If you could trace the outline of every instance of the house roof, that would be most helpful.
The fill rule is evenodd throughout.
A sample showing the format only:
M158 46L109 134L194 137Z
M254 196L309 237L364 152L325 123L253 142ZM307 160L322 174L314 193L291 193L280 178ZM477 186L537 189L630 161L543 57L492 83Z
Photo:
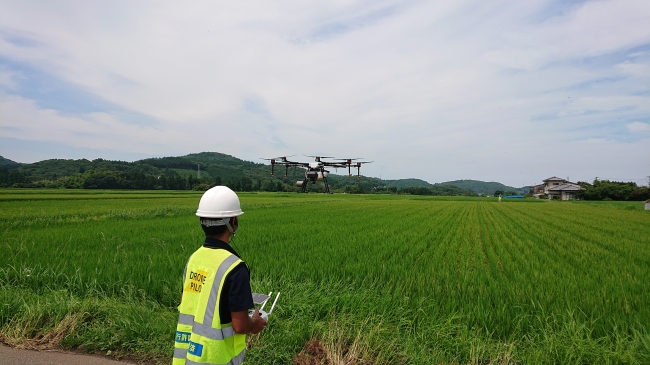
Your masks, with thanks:
M550 191L578 191L584 189L578 185L574 184L563 184L547 189Z
M543 182L552 181L566 181L565 179L554 176L555 177L548 178L542 181L545 181Z

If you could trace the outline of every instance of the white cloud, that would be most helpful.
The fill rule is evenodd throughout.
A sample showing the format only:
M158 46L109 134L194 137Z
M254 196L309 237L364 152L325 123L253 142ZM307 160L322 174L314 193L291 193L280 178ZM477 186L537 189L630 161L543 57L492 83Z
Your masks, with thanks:
M73 115L52 107L44 108L27 93L21 93L21 81L5 68L0 70L0 83L8 94L1 94L0 137L30 140L44 139L82 147L116 149L160 155L211 150L249 159L286 154L323 153L376 160L364 172L394 178L415 176L434 182L464 178L532 183L557 173L537 172L548 151L568 151L585 159L594 152L585 140L601 140L616 153L643 155L644 149L635 128L650 116L648 90L650 29L646 25L650 9L643 1L622 0L586 2L549 17L548 9L560 5L547 0L520 2L441 2L341 1L316 4L298 1L230 3L202 2L65 2L32 4L22 1L6 1L0 14L0 56L16 64L33 67L87 92L119 110L153 119L156 123L132 123L110 108ZM650 163L648 153L633 170L640 171ZM589 165L596 170L611 169L607 164ZM613 134L617 126L632 135ZM250 99L263 110L251 110Z
M639 78L643 78L647 80L650 79L650 65L646 62L642 63L626 61L618 65L618 67L622 73L627 75Z
M650 17L650 8L641 1L625 0L621 1L596 1L586 2L574 12L551 18L541 23L531 23L521 24L513 29L506 29L502 36L505 42L502 48L489 53L489 58L505 66L530 70L542 67L553 62L560 62L597 56L646 44L650 36L650 28L644 25Z
M2 124L0 128L3 137L37 141L61 142L74 147L96 148L106 150L118 150L125 148L135 152L145 152L153 146L163 146L167 143L173 142L174 136L151 127L141 127L124 123L108 113L91 113L80 115L70 116L51 109L42 109L36 106L33 101L13 96L4 96L0 101L0 110L2 110ZM176 136L182 140L182 136Z
M650 131L650 124L646 123L638 122L634 122L626 124L626 128L632 133L646 132Z
M14 73L8 71L1 68L0 69L0 87L3 87L9 89L13 89L17 86L17 82Z

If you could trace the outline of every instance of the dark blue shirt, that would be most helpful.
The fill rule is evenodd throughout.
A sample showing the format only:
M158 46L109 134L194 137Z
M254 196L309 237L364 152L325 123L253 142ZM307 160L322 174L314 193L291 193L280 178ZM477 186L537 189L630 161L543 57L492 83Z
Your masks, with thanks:
M233 269L226 277L220 298L219 307L219 313L222 324L232 323L231 312L235 312L252 309L254 306L250 284L250 276L248 267L242 262ZM217 239L206 237L203 247L214 249L223 249L236 256L240 257L238 253L227 243Z

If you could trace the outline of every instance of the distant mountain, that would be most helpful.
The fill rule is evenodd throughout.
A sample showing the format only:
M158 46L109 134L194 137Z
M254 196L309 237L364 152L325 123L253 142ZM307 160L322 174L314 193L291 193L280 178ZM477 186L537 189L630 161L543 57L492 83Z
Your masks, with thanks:
M500 190L504 192L514 192L518 194L527 194L529 191L529 187L514 188L514 187L504 185L504 184L496 182L486 182L474 180L457 180L453 181L439 183L442 185L450 185L458 187L475 192L475 193L485 195L493 195L495 191Z
M391 187L396 187L400 189L419 187L431 188L437 186L444 185L453 186L483 195L493 195L495 191L500 190L506 192L514 192L518 194L524 194L528 193L528 187L516 188L512 187L496 182L486 182L475 180L459 180L433 184L420 179L408 178L409 179L388 180L384 180L385 185Z
M13 175L0 178L1 186L86 188L163 189L183 189L192 188L198 185L210 186L216 183L242 186L246 189L279 190L294 189L296 181L302 181L304 177L304 170L300 168L286 168L281 165L275 165L274 173L271 177L271 165L242 160L230 155L214 152L200 152L183 156L151 158L130 162L105 160L100 158L91 161L86 159L51 159L29 164L22 164L0 157L0 167L13 171ZM496 190L511 191L523 194L523 189L512 188L496 182L485 182L473 180L461 180L435 184L419 179L414 178L387 180L363 176L360 180L337 174L336 169L331 169L328 181L333 191L362 192L396 192L400 190L414 194L433 195L465 195L475 193L490 195ZM309 184L309 192L322 190L322 184Z
M15 168L26 177L28 181L55 180L61 178L89 172L106 171L117 171L125 173L140 173L150 176L166 176L179 175L185 178L201 176L204 180L208 179L212 182L218 176L224 181L236 177L246 176L254 178L266 177L270 175L270 166L241 160L229 155L213 152L204 152L177 157L166 157L145 159L132 162L106 160L99 158L91 161L86 159L51 159L29 164L18 164Z
M13 169L18 167L22 165L22 164L5 158L2 156L0 156L0 168L4 167L5 168L9 169Z
M184 176L191 174L195 176L199 175L203 178L214 179L219 176L223 181L237 177L247 176L251 178L266 178L270 177L270 166L265 164L242 160L230 155L214 152L201 152L178 157L173 157L153 158L137 161L137 163L150 165L162 169L171 169ZM276 166L276 172L280 177L284 177L284 168L281 169ZM287 176L293 176L290 171Z
M91 161L86 159L51 159L29 164L12 164L12 160L2 159L3 163L13 166L12 173L0 171L0 186L61 188L138 189L201 189L218 184L226 184L238 191L262 190L271 191L292 191L296 189L296 181L304 180L304 170L300 168L286 168L280 165L276 165L272 176L270 165L242 160L232 156L215 152L202 152L173 157L150 158L132 162L104 160L100 158ZM384 185L380 179L365 177L359 180L354 177L340 176L333 171L327 178L332 191L361 192L370 192ZM309 191L317 192L323 190L323 184L309 184Z
M424 180L412 178L406 178L408 179L388 180L383 180L386 186L391 186L396 187L401 189L411 187L432 187L433 185Z

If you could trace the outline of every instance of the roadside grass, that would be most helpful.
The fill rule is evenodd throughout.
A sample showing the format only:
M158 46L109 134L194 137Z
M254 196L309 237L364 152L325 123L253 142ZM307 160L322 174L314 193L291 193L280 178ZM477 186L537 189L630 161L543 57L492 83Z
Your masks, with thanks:
M650 219L645 212L595 207L581 204L528 204L526 200L501 203L485 198L451 198L447 197L269 194L240 194L245 213L233 245L251 267L253 292L282 291L269 326L262 334L249 337L248 364L517 364L568 363L641 364L650 363L650 287ZM135 359L144 363L170 363L182 271L188 256L203 242L194 212L200 193L180 197L173 194L98 192L79 199L51 199L34 194L31 198L2 200L5 192L0 192L0 340L11 345L35 348L61 347Z
M602 338L593 337L588 323L570 313L565 316L537 317L541 325L536 331L520 337L515 333L511 339L496 339L485 329L467 327L462 315L445 316L431 308L420 308L432 314L418 324L410 308L403 306L394 309L390 318L375 312L335 312L326 298L329 291L354 291L339 284L314 285L307 283L296 283L288 293L293 298L288 304L278 308L264 334L250 337L246 363L255 364L452 364L543 364L547 363L576 364L644 364L650 361L650 335L634 331L629 336L618 333ZM173 331L177 318L177 312L153 302L136 298L79 298L61 290L36 295L30 291L3 288L2 301L5 305L0 315L4 323L0 330L2 341L13 346L40 350L60 347L103 355L118 359L126 358L145 364L169 364ZM376 293L362 293L349 294L372 298Z
M30 290L2 287L0 315L2 325L0 329L0 339L5 343L15 347L40 350L58 348L62 348L100 354L118 359L126 357L143 363L160 364L169 362L171 351L169 345L173 340L173 334L168 327L177 320L177 314L155 302L133 298L114 298L99 296L82 298L74 295L66 290L46 290L38 294Z

